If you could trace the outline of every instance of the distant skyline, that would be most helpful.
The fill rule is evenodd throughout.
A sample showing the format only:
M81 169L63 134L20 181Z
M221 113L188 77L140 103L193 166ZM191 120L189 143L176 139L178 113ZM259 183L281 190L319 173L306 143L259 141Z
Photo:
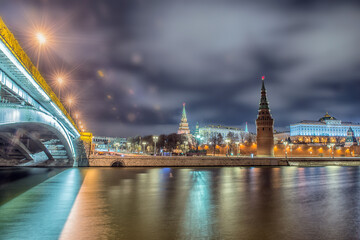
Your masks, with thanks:
M2 0L0 15L35 64L38 49L30 43L35 34L34 26L41 26L51 30L52 36L46 50L40 59L40 71L56 92L56 86L52 84L54 72L60 70L70 73L71 82L61 93L65 96L70 92L78 96L77 108L81 114L87 129L96 135L107 136L130 136L176 132L181 118L182 103L186 102L187 117L192 131L197 121L202 126L210 124L219 124L244 128L247 121L251 132L254 128L260 98L261 76L266 75L265 80L271 112L275 121L275 130L285 130L290 124L305 120L317 120L326 113L345 121L360 122L360 113L357 109L360 101L360 48L360 1L345 1L317 0L312 1L228 0L221 1L211 0L186 1L174 0L135 1L56 0Z

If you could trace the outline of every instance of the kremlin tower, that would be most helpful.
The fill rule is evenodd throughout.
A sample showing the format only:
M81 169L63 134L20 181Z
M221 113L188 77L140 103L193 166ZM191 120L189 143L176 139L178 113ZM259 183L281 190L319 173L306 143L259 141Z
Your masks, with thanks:
M266 95L266 91L264 81L265 77L263 75L262 79L261 98L259 106L258 115L256 120L257 140L257 156L261 156L272 157L274 156L274 142L273 131L274 121L270 113L269 105L267 99Z
M179 125L179 128L177 133L180 134L190 134L190 131L189 126L187 120L185 107L185 103L183 103L183 108L181 121Z
M345 145L343 146L347 147L356 146L358 145L357 140L354 133L353 129L350 126L347 132L347 136L345 141Z

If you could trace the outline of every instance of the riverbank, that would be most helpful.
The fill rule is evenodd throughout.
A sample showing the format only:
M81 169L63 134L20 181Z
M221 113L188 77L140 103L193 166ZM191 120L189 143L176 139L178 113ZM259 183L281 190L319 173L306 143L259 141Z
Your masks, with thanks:
M210 167L233 166L360 166L360 158L286 158L267 158L235 157L213 156L199 156L193 157L175 156L171 157L153 156L135 156L131 157L109 156L92 156L89 160L89 167L108 167L112 166L117 167L196 167Z
M354 157L324 158L316 157L311 158L303 157L285 158L283 157L265 158L256 157L252 158L248 156L236 157L214 156L175 156L169 157L155 156L146 156L142 155L136 156L105 156L91 156L89 159L89 166L92 167L215 167L238 166L246 166L250 167L254 166L291 166L308 167L317 166L360 166L360 157ZM0 166L1 168L5 167L50 167L55 168L72 167L72 165L67 166L59 165L53 162L48 165L44 163L37 165L26 166L13 164L12 162L4 162Z

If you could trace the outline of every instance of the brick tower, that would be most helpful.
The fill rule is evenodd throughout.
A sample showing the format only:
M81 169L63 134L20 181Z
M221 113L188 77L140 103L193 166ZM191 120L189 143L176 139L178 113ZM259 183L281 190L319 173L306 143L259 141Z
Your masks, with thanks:
M265 77L263 75L262 79L261 98L259 106L258 115L256 120L257 138L257 156L261 156L272 157L274 156L274 144L273 129L274 121L270 113L269 105L267 99L266 95L266 91L264 81Z

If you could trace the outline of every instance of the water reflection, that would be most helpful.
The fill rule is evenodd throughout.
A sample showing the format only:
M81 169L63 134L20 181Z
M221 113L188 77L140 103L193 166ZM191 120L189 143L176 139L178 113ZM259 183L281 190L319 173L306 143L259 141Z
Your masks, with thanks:
M184 211L184 214L181 219L181 223L182 227L179 229L178 236L183 239L212 239L217 237L216 213L212 204L211 183L212 185L211 176L211 172L203 170L201 171L191 171L189 175L190 179L190 188L188 194Z
M109 238L110 219L109 214L109 206L101 193L104 183L100 174L102 173L94 169L86 169L84 172L84 180L74 204L61 234L61 239L91 239L95 236L101 236L105 239Z
M1 206L0 207L0 239L57 239L61 232L69 214L82 182L79 169L69 169L40 184Z
M295 167L253 168L230 167L225 168L103 168L69 169L13 199L0 207L0 239L18 238L22 239L33 237L52 239L60 238L65 239L283 239L355 239L359 237L360 205L360 167L322 167L300 168Z

